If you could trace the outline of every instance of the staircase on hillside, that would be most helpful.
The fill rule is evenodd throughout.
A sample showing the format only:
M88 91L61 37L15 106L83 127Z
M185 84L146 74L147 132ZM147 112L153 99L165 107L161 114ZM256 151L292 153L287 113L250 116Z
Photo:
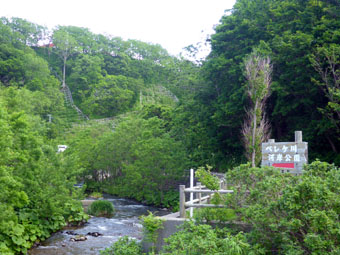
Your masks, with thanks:
M76 110L78 114L79 117L85 120L89 120L88 116L83 113L74 103L72 96L72 94L68 86L67 86L65 82L62 86L61 90L64 94L66 104L70 106Z

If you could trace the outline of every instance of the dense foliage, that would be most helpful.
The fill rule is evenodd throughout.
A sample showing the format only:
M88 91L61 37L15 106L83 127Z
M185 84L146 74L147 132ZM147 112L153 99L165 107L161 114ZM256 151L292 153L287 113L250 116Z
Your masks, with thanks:
M250 243L260 245L264 250L266 254L338 254L340 245L338 231L340 222L338 215L340 215L339 202L340 169L330 164L316 161L305 167L305 173L301 176L293 176L289 174L283 174L272 168L250 168L246 164L236 168L226 174L232 184L231 188L235 191L228 202L229 206L236 211L239 219L249 224L252 230L246 235Z
M242 233L235 235L231 235L226 229L222 230L215 230L209 225L202 224L200 225L196 225L192 222L185 224L184 228L180 231L171 236L166 240L168 244L164 248L164 252L160 254L170 254L174 255L187 254L198 255L203 254L207 254L211 255L216 254L235 255L258 254L253 247L250 247Z
M199 254L225 254L230 248L222 247L218 250L223 243L235 239L233 244L237 244L236 240L242 241L234 254L339 254L339 217L340 213L339 208L340 198L339 200L340 169L331 164L316 161L305 167L305 173L301 176L293 176L289 174L283 174L273 168L252 168L247 165L237 167L227 173L229 188L234 189L234 194L229 195L226 203L230 209L234 210L236 214L235 222L241 226L240 222L246 223L248 227L247 233L235 232L237 228L215 230L203 225L186 227L185 231L177 233L169 239L169 245L165 249L171 252L170 254L184 254L188 251ZM219 215L210 210L211 214ZM199 229L205 227L205 231Z
M176 189L178 181L182 179L184 175L184 170L188 165L185 155L185 150L182 144L171 137L167 130L166 121L156 117L152 117L147 119L134 115L123 120L115 127L114 133L110 129L103 125L88 128L78 132L69 140L71 148L66 152L70 155L78 155L79 162L85 170L83 174L88 183L88 188L95 190L100 186L107 192L121 196L129 197L152 204L172 207L177 205L178 195Z
M58 26L53 32L52 39L52 44L35 48L38 53L48 61L50 67L60 79L68 85L73 93L73 97L76 103L85 113L91 117L111 117L130 110L134 107L136 103L143 103L143 95L148 94L148 91L155 86L160 85L170 87L171 84L183 75L176 76L179 72L180 65L179 60L171 56L162 48L158 45L153 45L134 40L125 41L118 37L108 37L91 33L88 29L69 26Z
M188 136L192 136L191 145L194 154L198 156L195 162L201 160L201 165L208 164L223 170L244 160L241 139L241 127L246 114L244 109L250 106L246 94L246 80L242 63L245 57L251 53L255 47L259 53L270 56L273 65L272 92L267 102L266 114L272 126L272 137L279 141L291 141L295 130L303 130L304 140L309 142L310 158L320 158L339 163L338 153L340 148L339 131L334 122L340 119L333 107L332 112L322 110L332 108L329 96L325 93L324 88L315 82L324 83L323 79L315 69L311 60L311 56L319 53L320 66L325 69L327 64L322 49L334 44L339 44L340 21L339 16L339 4L335 1L308 1L286 0L280 1L272 0L268 1L260 0L238 0L231 11L222 17L211 38L212 51L201 69L203 80L194 102L188 102L192 115L187 121L184 129ZM332 66L335 72L339 73L339 59L335 55L336 64ZM190 133L195 130L196 136ZM339 105L337 100L333 106ZM208 134L209 139L204 135ZM328 74L333 73L329 70Z
M125 236L123 237L122 237L110 247L105 249L105 250L100 251L100 255L138 255L142 254L140 244L134 239L130 239L129 237Z
M29 116L22 112L11 112L11 107L0 96L0 149L1 153L0 166L0 183L1 191L0 204L1 208L0 221L0 254L12 254L25 253L32 244L45 239L53 232L65 226L67 222L78 222L85 219L85 215L79 202L72 199L77 198L80 193L73 188L76 173L74 164L68 160L64 160L61 155L56 155L56 148L44 143L44 138L39 132L46 130L41 122L39 129L35 129L36 123L32 125L29 121Z
M76 182L76 177L79 173L77 166L71 158L65 158L60 154L56 154L56 144L49 139L58 135L57 122L51 123L46 122L46 115L65 111L62 94L58 91L58 82L50 73L47 62L39 57L28 45L33 45L36 29L40 28L20 19L13 19L11 25L6 24L4 19L0 26L0 126L0 185L1 189L0 204L1 209L0 218L0 254L24 254L34 243L39 242L49 237L51 233L58 230L67 224L77 224L87 218L83 211L80 202L76 201L81 195L82 191L73 187ZM25 35L18 31L21 26L26 27L29 34Z
M294 130L303 130L304 140L309 143L310 161L316 158L339 164L340 104L339 69L340 7L337 1L277 0L237 0L234 8L224 15L211 38L212 50L206 61L193 63L180 57L171 56L159 45L95 34L84 28L69 26L58 26L53 31L19 18L1 18L0 27L0 188L0 254L23 254L35 242L42 240L69 222L82 221L85 217L80 205L73 199L80 197L83 190L72 186L77 182L84 182L88 192L106 192L161 206L176 208L178 199L177 185L186 177L188 168L210 165L212 170L224 172L246 161L242 144L242 124L251 105L246 93L245 61L253 51L262 56L269 56L273 65L271 92L260 115L266 116L272 127L272 137L279 141L291 141ZM211 246L216 254L226 249L236 249L239 254L337 254L339 243L338 199L339 171L335 166L317 161L307 167L301 177L280 174L272 169L250 168L244 165L229 171L227 178L234 186L235 194L227 197L230 208L226 210L202 210L200 217L208 220L238 218L251 226L249 233L235 235L225 231L216 231L208 227L191 225L170 240L167 253L204 252ZM121 245L135 251L136 243L126 238L113 249L119 249ZM201 168L201 177L214 187L216 181ZM68 149L62 153L56 153L56 144L68 144ZM84 123L77 113L82 111L93 120ZM185 240L181 248L176 243L179 238ZM67 94L66 85L70 88L73 99Z

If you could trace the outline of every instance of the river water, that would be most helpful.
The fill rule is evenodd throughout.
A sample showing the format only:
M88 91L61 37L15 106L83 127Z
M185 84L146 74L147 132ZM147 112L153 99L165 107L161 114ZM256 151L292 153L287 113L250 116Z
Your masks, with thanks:
M142 235L142 226L139 219L139 216L148 214L148 210L158 215L166 214L166 211L160 211L156 208L140 204L132 200L110 197L104 199L113 203L116 211L115 215L111 218L97 217L92 217L84 226L77 228L68 228L53 234L50 238L46 240L39 246L30 250L28 254L31 255L98 255L100 250L102 250L110 246L121 237L126 235L141 241ZM70 240L75 236L68 233L73 230L73 234L86 235L87 239L86 241L74 241ZM101 236L96 237L86 234L96 232L101 233Z

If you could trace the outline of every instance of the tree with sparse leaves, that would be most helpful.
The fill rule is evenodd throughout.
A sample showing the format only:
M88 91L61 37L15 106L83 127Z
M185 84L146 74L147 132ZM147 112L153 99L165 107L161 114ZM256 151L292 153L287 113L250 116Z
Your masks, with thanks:
M265 109L266 101L270 93L272 66L269 57L262 57L255 51L245 59L245 74L247 81L247 86L246 91L250 100L251 106L246 111L247 115L242 128L242 132L244 144L246 151L246 157L252 163L252 167L258 165L261 159L261 143L265 141L269 138L270 130L270 125L265 114Z
M327 47L318 47L315 54L311 55L310 59L313 66L320 76L321 80L313 79L314 82L321 87L329 101L327 105L324 109L320 109L332 122L336 128L339 133L340 131L340 46L336 44L332 44Z
M60 57L63 61L63 73L62 86L64 87L65 85L66 67L67 58L76 52L77 44L77 42L75 38L64 28L63 27L59 27L59 29L55 30L52 37L53 43L56 48L58 53Z

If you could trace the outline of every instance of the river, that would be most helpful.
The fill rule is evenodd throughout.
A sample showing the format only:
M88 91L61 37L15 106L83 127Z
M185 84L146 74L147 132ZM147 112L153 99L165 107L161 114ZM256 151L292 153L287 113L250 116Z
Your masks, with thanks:
M31 255L98 255L100 250L102 250L110 246L121 237L126 235L141 241L142 235L142 226L139 219L139 216L148 214L148 210L158 215L163 215L167 213L166 211L161 211L157 208L143 205L132 200L112 197L107 197L104 199L112 202L115 208L116 212L112 218L96 217L92 217L84 226L76 228L68 228L53 234L51 237L44 241L41 245L30 250L28 254ZM87 239L86 241L74 241L70 240L75 236L71 234L86 235ZM101 234L100 236L96 237L86 234L96 232ZM71 230L73 233L69 234Z

